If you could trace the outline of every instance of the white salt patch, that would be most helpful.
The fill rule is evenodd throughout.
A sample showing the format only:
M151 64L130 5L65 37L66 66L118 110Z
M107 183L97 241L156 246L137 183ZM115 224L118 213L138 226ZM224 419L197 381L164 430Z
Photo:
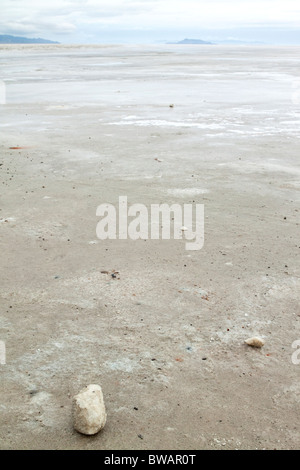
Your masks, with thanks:
M187 196L191 196L200 194L204 194L209 193L209 190L201 188L189 188L181 189L177 188L179 189L169 189L167 192L170 194L178 196L183 196L181 197Z
M99 153L91 151L82 150L72 149L71 152L69 152L66 154L68 159L72 161L85 160L100 159L101 157L101 155Z
M110 66L116 66L125 64L128 65L127 62L105 62L103 63L99 63L85 64L85 65L90 67L95 66L105 66L103 67Z
M280 124L288 124L286 125L294 124L296 125L298 130L299 130L300 126L300 120L287 120L285 121L281 121Z
M127 358L123 358L115 361L106 361L103 365L111 370L116 370L126 372L133 372L137 367L140 368L136 361L131 360Z
M222 132L220 133L216 133L212 134L208 133L204 135L207 137L212 137L214 138L222 136L226 136L227 134ZM215 145L224 145L223 142L221 143L215 143Z
M219 124L204 124L192 122L181 121L177 121L155 120L156 119L150 120L129 120L129 117L121 121L108 123L110 125L120 125L118 126L127 125L143 126L174 127L192 127L202 129L224 129L224 126Z
M2 218L0 219L0 223L13 221L17 220L13 217L9 217L7 218Z
M140 117L135 115L134 115L128 115L130 116L126 116L121 119L128 120L140 119Z

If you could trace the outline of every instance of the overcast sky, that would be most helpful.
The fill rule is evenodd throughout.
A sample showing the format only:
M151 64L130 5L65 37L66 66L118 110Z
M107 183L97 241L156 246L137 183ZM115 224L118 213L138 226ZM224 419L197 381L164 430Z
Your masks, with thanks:
M196 38L209 40L238 39L283 44L300 44L300 0L0 0L0 34L9 34L30 37L41 37L65 43L99 43L103 42L144 43L179 40L186 38Z

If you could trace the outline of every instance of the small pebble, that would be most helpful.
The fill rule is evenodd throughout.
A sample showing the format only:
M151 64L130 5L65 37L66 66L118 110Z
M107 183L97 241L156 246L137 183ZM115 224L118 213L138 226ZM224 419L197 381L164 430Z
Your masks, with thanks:
M249 338L244 342L248 345L257 348L261 348L265 344L263 339L262 339L258 337L251 337L253 338Z

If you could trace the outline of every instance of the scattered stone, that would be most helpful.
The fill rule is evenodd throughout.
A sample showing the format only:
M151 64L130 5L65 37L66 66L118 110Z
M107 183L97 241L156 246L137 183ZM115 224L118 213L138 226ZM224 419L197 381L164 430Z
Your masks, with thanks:
M261 348L265 344L263 339L262 339L258 337L251 337L253 338L249 338L244 342L250 346L257 348Z
M73 397L72 409L73 415L73 423L75 430L82 434L89 435L93 435L99 432L105 425L107 416L101 386L94 384L90 384Z

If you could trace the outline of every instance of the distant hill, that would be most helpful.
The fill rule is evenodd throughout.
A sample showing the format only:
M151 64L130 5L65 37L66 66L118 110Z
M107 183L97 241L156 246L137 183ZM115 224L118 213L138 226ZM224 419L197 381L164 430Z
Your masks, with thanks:
M15 36L7 35L0 35L0 44L59 44L58 42L40 38L28 38Z
M208 44L210 45L213 44L213 43L205 41L198 39L187 39L187 38L185 39L177 42L169 43L170 44L205 44L203 45Z
M169 42L166 44L200 44L207 45L205 44L212 45L262 45L265 43L256 41L250 42L245 41L241 40L233 40L235 39L229 40L217 40L213 42L210 42L199 39L189 39L185 39L180 41L173 42Z

